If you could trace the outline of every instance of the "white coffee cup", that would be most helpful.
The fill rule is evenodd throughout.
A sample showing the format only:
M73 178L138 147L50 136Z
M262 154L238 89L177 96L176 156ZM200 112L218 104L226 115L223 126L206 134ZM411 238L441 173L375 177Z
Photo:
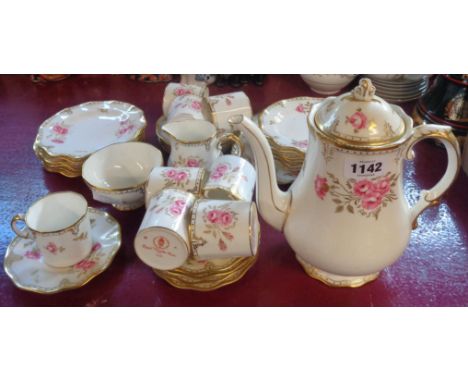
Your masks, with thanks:
M169 83L166 87L164 93L162 106L164 115L167 116L169 112L170 107L172 103L176 97L192 95L200 97L207 97L209 92L208 87L204 84L200 86L193 84Z
M190 209L195 199L194 195L183 190L169 189L165 189L151 199L149 205L134 241L134 249L139 258L146 264L153 268L164 270L174 269L182 265L187 259L190 253L190 249L188 235L188 222Z
M222 155L213 162L210 170L210 174L204 187L203 193L206 199L225 199L251 201L256 183L256 172L252 164L245 159L234 155Z
M190 238L193 254L196 259L209 259L222 258L256 256L260 238L260 228L256 206L254 202L198 199L192 208L189 230Z
M235 115L242 114L250 118L252 117L252 109L249 97L242 91L207 97L205 100L206 106L211 120L217 128L219 130L226 132L232 132L232 128L229 122L229 118Z
M173 100L169 108L167 116L167 123L184 121L189 120L208 120L209 114L206 103L203 100L203 98L195 95L186 95L177 97Z
M78 263L89 255L92 247L91 228L88 213L88 205L86 199L80 194L71 191L51 193L33 203L25 214L18 214L11 220L11 226L14 232L22 238L34 240L38 249L42 255L45 263L54 267L66 267ZM25 223L25 229L21 230L17 224L21 221Z
M171 188L180 189L191 193L197 196L201 194L203 186L206 176L206 172L204 168L194 167L155 167L150 174L148 180L145 190L145 203L147 208L152 198L164 189Z

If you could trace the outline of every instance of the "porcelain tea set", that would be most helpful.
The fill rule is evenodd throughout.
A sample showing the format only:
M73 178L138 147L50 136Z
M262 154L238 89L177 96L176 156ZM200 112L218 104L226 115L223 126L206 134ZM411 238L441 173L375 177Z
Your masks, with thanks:
M427 208L436 204L455 178L460 167L460 152L457 140L448 126L424 125L414 127L411 118L400 108L375 95L375 88L369 79L363 78L351 92L324 99L302 97L276 102L254 118L246 93L239 92L209 97L207 87L173 83L166 87L163 102L163 116L157 121L156 132L162 147L169 152L168 167L164 167L161 152L154 146L140 141L146 124L143 113L134 106L116 101L91 102L61 111L41 125L33 148L46 169L68 176L76 176L78 168L94 199L125 211L145 206L146 212L134 241L136 255L159 276L175 287L196 290L212 290L239 280L256 261L260 240L260 225L256 208L266 222L283 233L308 275L331 286L357 287L374 280L383 269L393 263L403 254L419 215ZM85 198L73 192L51 193L35 202L26 213L13 218L12 227L17 235L8 248L4 264L5 271L19 288L42 293L54 293L83 285L108 267L121 244L120 226L109 214L88 207ZM404 160L413 159L413 145L425 138L437 139L447 149L448 161L446 173L432 189L423 191L417 203L410 208L403 194L402 175ZM284 183L294 181L287 191L279 190L278 178L286 173L284 167L291 173ZM96 122L93 132L100 138L89 140L90 130ZM255 188L257 204L251 201ZM20 220L25 226L22 230L17 226Z

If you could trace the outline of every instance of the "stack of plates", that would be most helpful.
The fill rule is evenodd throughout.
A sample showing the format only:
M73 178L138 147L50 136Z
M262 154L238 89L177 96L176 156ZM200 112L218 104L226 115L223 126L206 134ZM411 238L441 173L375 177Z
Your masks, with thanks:
M308 145L308 139L309 135L307 123L307 117L313 105L322 101L322 98L300 97L288 99L279 101L267 107L258 117L258 123L266 137L271 147L275 161L277 178L279 183L284 184L291 183L299 173L302 167Z
M390 102L408 102L419 98L427 91L429 84L429 76L421 74L398 74L394 75L386 74L377 74L373 75L365 75L370 78L376 88L376 94L381 97Z
M39 128L33 149L47 171L59 173L68 177L80 177L82 165L88 156L100 149L114 143L142 140L146 123L143 111L135 106L124 102L116 101L96 101L82 104L62 110L43 122Z

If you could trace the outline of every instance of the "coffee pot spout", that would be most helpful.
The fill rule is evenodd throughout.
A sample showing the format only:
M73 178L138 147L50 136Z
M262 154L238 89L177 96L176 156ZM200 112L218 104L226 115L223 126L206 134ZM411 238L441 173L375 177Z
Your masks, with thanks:
M278 188L275 167L272 151L266 138L256 124L250 119L244 115L234 115L229 121L234 130L239 130L244 134L251 148L254 155L257 174L256 197L257 203L261 216L265 221L276 229L282 231L287 217L287 213L291 199L291 195L289 191L285 192Z

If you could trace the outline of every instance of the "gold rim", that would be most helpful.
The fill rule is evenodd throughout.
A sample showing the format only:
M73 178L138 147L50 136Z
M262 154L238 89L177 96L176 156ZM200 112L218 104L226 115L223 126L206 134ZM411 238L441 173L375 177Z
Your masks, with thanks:
M81 176L83 162L90 156L83 157L83 161L76 161L72 160L68 157L62 156L56 156L51 158L40 147L33 146L33 149L36 155L40 160L45 170L52 173L58 173L64 176L71 178L75 178ZM144 134L142 134L136 139L128 142L137 142L142 140Z
M137 130L133 136L128 141L136 140L139 135L143 133L147 125L146 118L144 114L143 110L132 104L123 101L113 100L107 100L105 101L90 101L69 107L63 109L53 115L40 124L37 135L33 147L33 148L37 146L44 150L51 158L64 156L73 160L82 160L83 156L56 154L51 153L47 148L42 146L40 142L41 136L41 129L47 124L54 118L59 115L69 110L77 108L81 108L87 105L104 104L118 103L123 104L130 106L130 110L134 109L140 114L141 126Z
M29 230L35 233L43 235L46 234L54 234L63 233L73 229L76 226L81 223L81 222L86 216L88 212L88 203L84 196L76 192L72 191L62 191L50 193L34 201L34 203L30 206L25 214L24 221ZM39 202L47 198L59 194L73 194L79 196L85 203L85 211L75 222L68 226L59 230L51 231L41 231L31 228L27 221L28 215L32 207L33 207Z
M296 254L296 258L303 268L306 273L311 277L329 286L334 287L338 287L357 288L362 286L374 280L378 277L380 272L373 273L371 274L353 277L349 277L336 275L333 275L327 272L321 270L313 266L308 263L303 259ZM333 276L339 277L343 278L341 280L333 279Z
M397 140L393 140L386 143L376 142L371 142L364 144L357 142L334 136L331 136L327 134L318 127L316 121L316 111L314 115L314 124L311 123L311 118L312 110L307 119L307 124L310 131L317 134L318 137L325 141L343 149L354 151L373 151L377 152L384 151L390 151L400 146L409 140L412 135L412 123L409 118L400 107L394 105L390 105L395 112L399 115L405 125L405 130L401 135L397 137Z
M240 280L255 263L258 257L258 253L254 256L251 256L238 259L227 267L222 272L218 272L215 270L210 271L209 276L203 277L198 277L198 274L191 274L188 272L182 272L180 268L170 271L153 270L158 276L176 288L192 290L203 292L212 291L234 283Z
M110 219L117 228L119 234L115 236L117 242L113 250L109 255L108 260L102 267L92 274L80 284L60 288L59 287L46 291L36 288L27 287L23 286L17 278L9 271L7 262L12 252L12 248L17 242L23 238L15 237L8 247L4 259L3 267L5 272L17 288L23 290L40 294L53 294L82 287L109 268L121 246L121 237L122 237L120 225L114 217L103 211L91 207L87 207L89 212L104 216L108 222ZM90 254L86 259L90 257L91 253Z

